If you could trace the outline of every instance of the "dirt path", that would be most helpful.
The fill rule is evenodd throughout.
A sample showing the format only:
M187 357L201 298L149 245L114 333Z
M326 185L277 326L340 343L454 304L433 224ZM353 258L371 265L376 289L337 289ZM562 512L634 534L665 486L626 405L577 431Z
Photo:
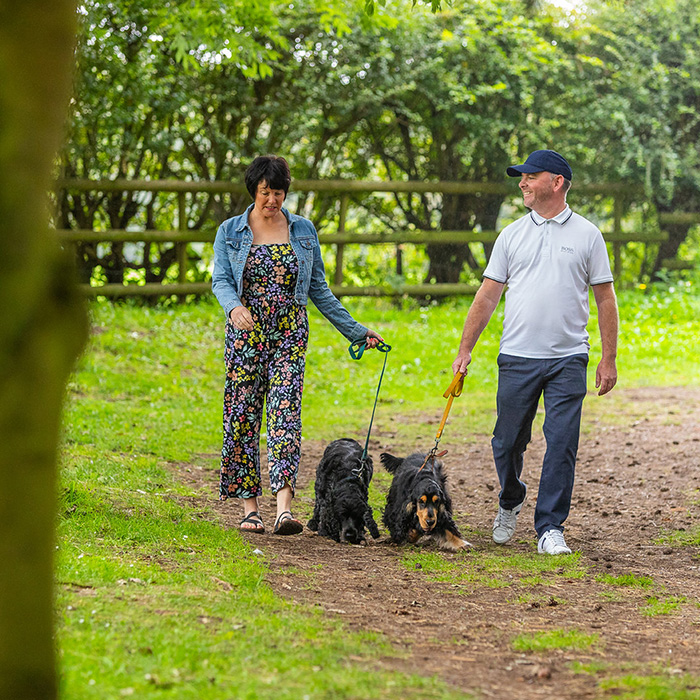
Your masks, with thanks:
M537 582L527 584L516 577L511 585L492 587L481 578L479 582L434 582L426 571L408 568L400 561L407 548L400 550L383 538L367 547L340 545L310 533L290 538L246 535L270 560L270 584L283 597L322 608L330 615L339 616L350 629L380 631L406 652L403 658L377 659L386 668L439 676L454 687L484 697L552 698L599 698L598 679L615 675L618 670L643 675L655 673L700 673L700 548L659 546L653 543L662 530L698 527L700 517L700 390L650 389L625 392L625 410L615 426L596 424L582 436L572 511L566 530L567 542L581 554L581 565L589 574L579 578L548 572ZM445 460L454 503L455 518L475 548L472 553L440 554L478 567L479 557L533 552L534 534L532 527L536 478L545 444L537 433L526 454L525 478L532 496L524 507L515 541L503 548L492 544L490 532L496 506L497 484L487 437L467 446L450 445L448 429L440 446L449 450ZM517 635L557 628L599 635L599 643L585 651L515 652L510 644ZM674 614L646 616L639 611L650 595L681 598L684 602ZM324 444L305 442L299 487L311 485ZM593 580L598 574L651 576L653 589L613 586ZM405 452L379 433L374 433L372 448L376 466L380 451ZM237 527L241 507L215 504L226 524ZM598 676L571 670L572 662L604 665ZM199 484L216 482L216 474L193 470L185 477ZM300 516L310 513L312 501L307 497L296 507ZM271 527L272 502L266 496L262 511Z

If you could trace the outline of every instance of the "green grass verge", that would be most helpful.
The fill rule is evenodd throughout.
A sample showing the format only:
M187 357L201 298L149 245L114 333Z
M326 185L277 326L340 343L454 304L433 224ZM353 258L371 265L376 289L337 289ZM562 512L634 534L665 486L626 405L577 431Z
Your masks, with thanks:
M57 600L62 698L157 697L195 698L359 698L424 697L427 691L439 698L461 698L438 680L373 670L372 658L396 653L386 641L376 634L352 634L315 611L280 601L265 582L267 560L254 554L237 532L222 528L212 513L175 494L180 488L161 473L155 485L142 484L146 489L104 488L96 481L102 464L93 460L95 486L73 480L63 491L57 571Z
M236 533L221 528L212 512L198 504L193 488L173 478L173 464L210 470L216 467L221 435L223 320L219 306L210 300L196 305L150 308L129 303L92 305L92 339L70 382L64 422L57 572L57 606L62 696L65 700L135 696L141 698L308 698L460 697L436 680L372 670L370 659L395 652L378 636L350 634L315 612L280 601L265 582L267 560L254 554ZM391 346L375 424L394 434L397 449L423 439L431 445L435 427L424 418L440 418L468 300L421 308L414 304L355 300L347 303L358 319L382 332ZM621 337L619 366L622 386L700 384L700 370L694 354L700 305L688 288L656 294L621 293ZM346 342L310 308L311 330L304 403L304 437L327 440L346 434L364 441L383 356L368 351L360 362L350 360ZM511 586L516 596L528 595L528 588L553 576L583 576L577 556L550 558L486 552L452 557L420 550L405 565L465 586L492 585ZM452 441L481 439L493 426L500 309L480 341L462 397L456 400L445 435ZM588 412L617 417L630 409L613 393L602 401L588 400ZM378 520L389 477L378 471L370 496ZM595 370L599 345L593 318L591 376Z
M95 332L71 387L82 405L83 424L75 427L76 440L109 421L115 449L133 446L132 438L166 451L176 459L186 455L193 438L212 446L220 422L223 375L223 321L220 307L210 300L197 305L150 309L129 305L96 304L92 307ZM415 443L419 437L434 438L434 426L424 424L425 414L440 419L445 405L442 393L451 380L451 363L456 352L469 303L466 299L423 308L410 303L396 307L387 302L351 300L346 303L358 320L380 331L391 345L375 423ZM619 298L621 322L619 360L620 388L653 385L700 385L700 367L695 358L700 298L679 290L672 294L622 293ZM353 361L347 352L347 342L310 306L311 336L307 360L303 417L305 435L328 440L342 434L365 436L384 355L367 351L360 361ZM478 343L462 397L455 400L444 438L469 441L477 434L488 434L493 427L497 374L496 359L502 314L502 304ZM602 400L590 396L585 410L614 418L624 414L624 402L613 392ZM589 325L592 347L588 381L591 390L600 349L595 314ZM154 418L167 432L167 440L153 444L158 435L147 435L137 429L152 426ZM461 425L459 433L449 430L455 422Z

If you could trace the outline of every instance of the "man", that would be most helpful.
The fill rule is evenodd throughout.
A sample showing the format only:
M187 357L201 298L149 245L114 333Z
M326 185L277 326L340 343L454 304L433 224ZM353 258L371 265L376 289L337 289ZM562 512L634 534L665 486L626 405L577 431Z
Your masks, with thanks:
M454 372L465 372L479 337L494 312L506 284L505 312L498 364L497 418L492 441L493 455L501 487L498 512L493 525L493 540L501 545L512 539L526 495L526 485L521 479L523 460L540 397L544 395L545 419L543 427L546 445L534 518L539 554L571 554L563 535L563 524L569 514L579 436L582 403L585 395L589 345L586 327L589 316L589 286L594 290L603 354L596 371L596 387L600 396L610 391L617 382L616 358L618 326L617 304L606 246L598 228L569 208L565 199L572 180L571 167L559 153L548 149L531 152L524 164L507 168L507 175L519 178L524 204L532 211L503 229L497 239L481 285L468 312L457 357L452 366Z

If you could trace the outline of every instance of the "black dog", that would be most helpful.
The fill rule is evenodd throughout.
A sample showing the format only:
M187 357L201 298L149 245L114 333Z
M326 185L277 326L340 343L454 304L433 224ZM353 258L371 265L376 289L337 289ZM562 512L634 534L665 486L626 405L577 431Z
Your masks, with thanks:
M441 547L454 551L472 546L463 539L452 517L452 502L446 487L446 480L440 459L430 459L422 470L421 468L426 458L426 453L415 453L404 459L399 458L387 453L381 453L381 461L386 470L394 475L388 495L383 517L383 521L390 533L392 541L399 544L406 542L414 543L424 535L433 537Z
M373 474L373 464L369 455L362 464L363 450L357 441L344 438L332 442L325 450L322 458L317 467L315 489L316 498L313 516L308 522L308 527L322 535L333 539L337 542L348 542L356 545L365 542L365 526L375 540L380 535L368 502L368 487Z

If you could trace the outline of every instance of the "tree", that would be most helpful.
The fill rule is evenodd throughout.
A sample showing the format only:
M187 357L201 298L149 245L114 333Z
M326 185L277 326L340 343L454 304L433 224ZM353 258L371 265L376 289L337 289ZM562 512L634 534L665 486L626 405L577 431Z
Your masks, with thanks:
M381 32L357 32L345 43L337 57L336 88L326 99L338 109L348 103L342 92L352 96L356 123L349 148L353 151L351 170L358 177L372 171L391 180L459 180L489 183L505 181L505 169L527 146L542 147L558 124L552 116L565 108L567 96L563 88L571 81L570 74L579 77L577 30L555 23L550 15L526 16L523 5L516 0L464 1L437 15L416 11L406 14ZM445 195L441 199L426 195L397 195L392 206L374 208L389 228L410 227L443 230L494 229L505 197L497 193L477 195ZM465 262L476 267L476 258L466 245L442 245L427 247L430 263L428 281L457 282Z
M313 150L309 124L314 124L317 107L310 103L305 77L316 54L316 37L347 34L350 24L378 22L382 12L372 21L362 15L361 3L306 0L267 7L254 3L214 0L195 3L177 3L88 0L82 4L75 93L71 111L71 131L60 161L64 177L151 179L241 180L243 169L256 154L294 149L299 155L294 174L308 177L306 150ZM130 225L172 227L173 197L116 192L63 192L58 206L61 228L125 228ZM100 266L108 282L122 282L128 267L144 268L153 281L161 280L174 256L173 247L153 246L154 261L126 260L122 246L116 244L103 251L93 244L82 244L77 248L82 281L86 283ZM192 201L187 214L190 227L210 226L240 210L249 201L246 196L214 194Z
M622 179L642 184L658 212L700 211L700 100L700 54L697 47L700 34L700 6L691 0L632 0L623 6L616 2L599 5L590 20L597 29L592 35L590 51L601 63L600 76L596 83L597 100L587 106L590 135L597 145L597 168L611 179ZM664 259L675 257L688 232L688 224L665 225L670 238L660 245L653 265L652 276L659 272Z
M56 473L60 414L67 377L86 337L87 321L70 268L48 229L46 193L50 187L56 151L59 146L69 93L75 31L75 3L71 0L28 0L0 4L0 306L3 320L0 329L0 562L0 697L21 700L56 698L53 626L53 570Z
M220 160L200 156L198 145L207 138L206 128L213 110L211 102L222 93L228 97L219 114L230 124L236 124L244 110L246 81L263 78L270 73L269 65L285 45L285 37L277 33L277 16L256 3L210 0L189 4L145 0L141 2L88 0L80 6L80 38L77 54L76 87L72 103L69 139L60 160L64 177L152 179L193 175L201 179L224 178ZM136 219L142 226L153 227L162 209L172 210L172 202L152 197L145 202L138 193L63 193L59 205L60 224L65 228L125 228ZM77 248L82 281L88 282L96 266L101 266L108 282L122 282L127 267L140 267L139 263L125 261L123 245L117 243L102 255L94 244L83 244ZM174 258L174 249L159 247L155 264L145 260L147 274L160 281ZM209 79L225 73L236 77L221 93L212 87ZM226 153L226 141L214 143ZM237 109L227 109L238 101Z

